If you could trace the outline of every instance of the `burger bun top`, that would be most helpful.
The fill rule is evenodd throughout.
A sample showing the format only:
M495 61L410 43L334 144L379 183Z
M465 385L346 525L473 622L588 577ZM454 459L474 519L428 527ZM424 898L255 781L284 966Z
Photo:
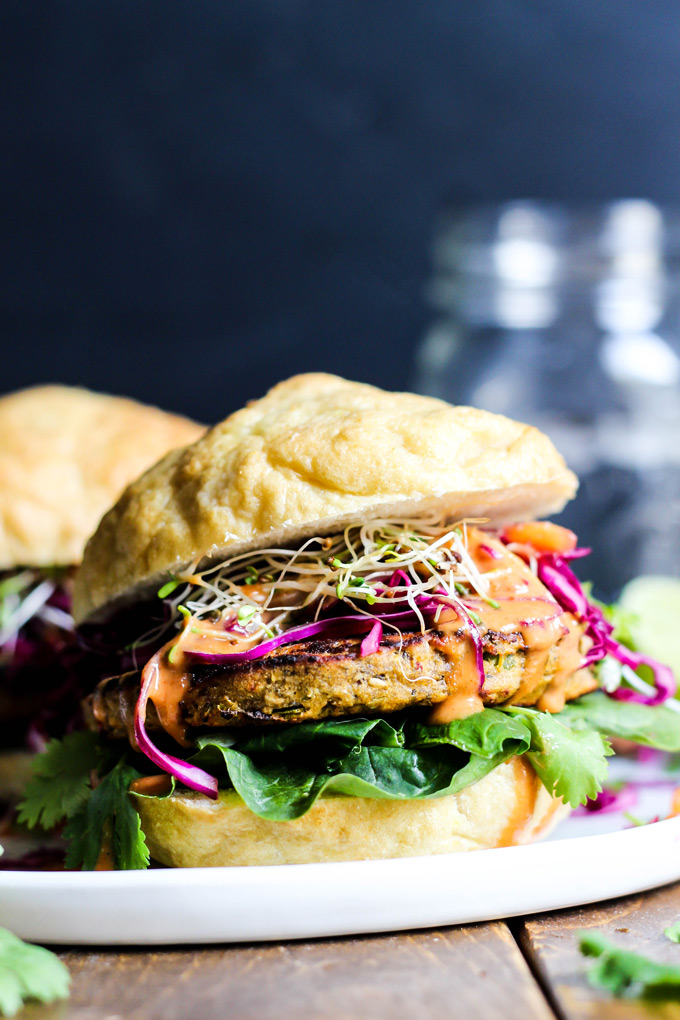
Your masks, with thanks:
M495 525L556 513L575 493L578 481L548 438L537 429L496 414L410 393L393 393L326 374L306 374L291 378L217 425L186 449L173 451L131 485L103 519L88 545L75 588L75 620L104 616L120 600L129 601L162 582L167 575L194 561L215 562L253 548L294 544L314 534L328 534L349 524L385 517L419 516L437 511L451 520L482 516Z
M195 441L205 429L190 420L127 399L90 392L83 389L52 385L23 390L0 398L0 570L79 564L85 544L101 517L133 479L172 448Z

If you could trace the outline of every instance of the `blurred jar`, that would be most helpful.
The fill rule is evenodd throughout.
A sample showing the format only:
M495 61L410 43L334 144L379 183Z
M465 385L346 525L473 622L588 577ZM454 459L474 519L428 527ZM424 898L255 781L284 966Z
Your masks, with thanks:
M427 296L438 316L418 349L417 389L456 403L466 403L530 422L549 434L582 481L579 497L559 518L594 549L587 568L601 596L612 597L628 579L641 573L680 574L680 210L665 211L646 201L628 199L595 209L578 210L545 203L523 202L448 214L439 222L434 245L434 271Z

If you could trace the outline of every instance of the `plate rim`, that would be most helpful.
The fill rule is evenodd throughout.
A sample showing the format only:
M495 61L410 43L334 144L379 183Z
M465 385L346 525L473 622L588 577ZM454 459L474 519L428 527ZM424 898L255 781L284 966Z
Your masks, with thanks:
M519 845L439 854L360 860L267 865L253 865L181 868L164 867L145 869L90 871L53 871L0 869L0 892L9 886L50 890L64 886L108 886L149 883L157 885L185 883L202 885L221 879L227 879L227 884L238 884L244 880L259 884L265 880L295 873L299 876L300 868L314 875L331 877L331 871L345 872L358 869L386 872L406 868L418 869L425 862L434 867L445 868L446 862L476 860L481 855L518 855L525 856L559 854L557 847L567 844L597 844L604 849L611 843L655 840L655 834L667 834L672 840L671 831L677 829L675 839L680 843L680 815L640 825L608 832L558 838ZM678 875L680 878L680 854L678 860Z

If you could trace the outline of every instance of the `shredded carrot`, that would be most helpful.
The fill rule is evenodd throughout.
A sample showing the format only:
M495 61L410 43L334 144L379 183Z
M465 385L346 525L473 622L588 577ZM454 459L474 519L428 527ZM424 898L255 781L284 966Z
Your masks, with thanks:
M515 524L509 526L504 530L503 537L506 542L528 544L540 553L562 553L571 551L576 547L577 537L574 532L566 528L547 521L536 521Z

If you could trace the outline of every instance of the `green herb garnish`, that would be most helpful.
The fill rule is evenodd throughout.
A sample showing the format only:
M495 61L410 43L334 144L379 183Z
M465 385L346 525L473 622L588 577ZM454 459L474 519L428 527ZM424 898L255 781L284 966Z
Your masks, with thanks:
M177 578L171 575L171 579L160 588L157 593L158 598L163 599L173 593L179 586L182 582Z
M14 1017L25 1002L32 1000L48 1003L69 998L70 976L68 970L55 954L43 948L25 943L5 929L0 928L0 1014L6 1017Z
M248 605L239 608L237 615L238 623L244 625L251 621L255 615L259 612L259 608Z
M617 996L677 999L680 995L680 967L660 964L644 956L621 948L598 932L581 932L579 940L579 948L584 955L596 958L597 962L587 972L588 981L595 987L603 989Z
M118 761L100 743L97 735L85 730L50 742L44 752L37 756L33 764L33 777L26 786L19 808L19 820L31 828L37 825L50 829L66 821L64 836L69 845L66 860L67 867L94 870L105 839L109 839L115 867L122 870L146 868L149 857L139 820L128 796L130 783L141 775L122 758ZM97 774L99 780L93 789L92 774Z

